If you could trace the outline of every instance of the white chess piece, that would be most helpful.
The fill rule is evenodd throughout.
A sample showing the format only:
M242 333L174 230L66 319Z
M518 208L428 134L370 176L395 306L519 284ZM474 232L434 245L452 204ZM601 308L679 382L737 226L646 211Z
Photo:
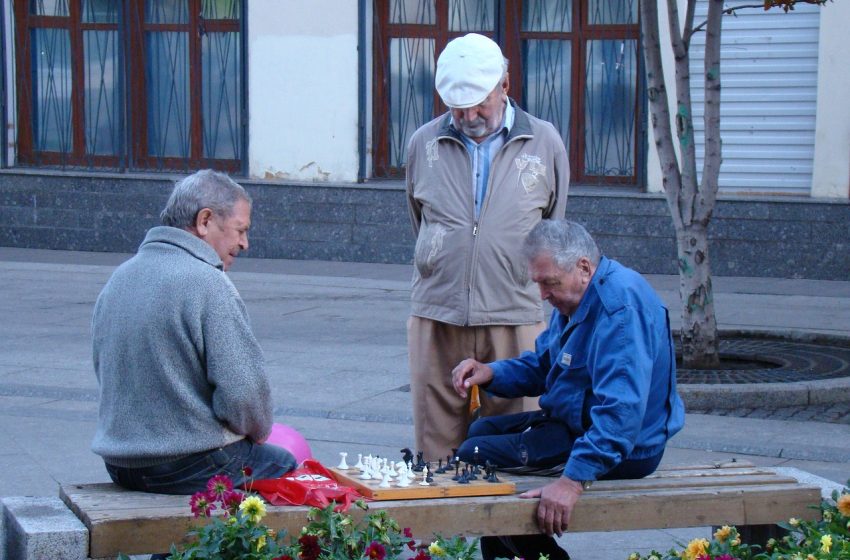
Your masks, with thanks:
M421 482L419 482L419 485L426 486L430 486L430 484L427 480L427 479L429 472L427 465L423 469L423 477Z
M355 469L358 469L362 471L363 468L362 455L361 453L358 453L358 458L357 462L354 466Z
M371 456L367 456L364 461L362 470L359 478L363 480L369 480L373 478L372 468L372 460Z
M380 488L387 488L391 487L390 478L389 471L385 472L382 480L380 484L379 485Z
M347 470L350 468L349 467L346 461L347 453L345 452L340 452L341 460L338 466L337 465L337 469L343 470Z
M409 477L408 478L408 473L406 465L403 462L400 468L399 476L397 484L398 487L408 487L411 481Z

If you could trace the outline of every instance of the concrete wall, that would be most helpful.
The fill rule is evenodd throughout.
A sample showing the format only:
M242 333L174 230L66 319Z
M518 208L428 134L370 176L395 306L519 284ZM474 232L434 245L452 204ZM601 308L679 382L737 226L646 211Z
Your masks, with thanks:
M248 33L249 175L256 178L332 182L355 182L358 169L358 84L357 43L358 23L357 2L333 0L302 0L283 2L276 0L253 0L248 3Z
M847 25L850 21L850 2L832 2L822 8L820 23L818 89L817 105L819 109L816 121L814 166L812 192L812 197L850 198L850 105L846 102L850 94L850 74L847 70L846 56L840 54L847 51L848 43Z
M405 194L399 181L361 185L286 183L244 180L255 201L249 256L256 257L402 263L410 262L414 243L405 206ZM158 224L158 215L170 191L173 178L158 176L87 175L67 173L52 174L0 171L0 246L79 250L134 252L149 227ZM782 198L724 198L718 202L711 228L712 273L719 275L847 280L850 271L849 202ZM601 189L590 190L572 189L567 216L587 226L606 254L644 273L676 274L676 257L673 228L664 199L660 195L611 193Z

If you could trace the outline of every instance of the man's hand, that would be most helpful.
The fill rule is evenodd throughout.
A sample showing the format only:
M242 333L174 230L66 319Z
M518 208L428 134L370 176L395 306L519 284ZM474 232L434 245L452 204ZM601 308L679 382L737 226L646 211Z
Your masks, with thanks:
M473 359L465 359L456 366L452 372L452 381L455 391L463 398L467 398L467 390L474 385L479 385L489 383L493 378L493 372L490 367Z
M519 498L540 498L537 512L538 524L541 530L550 536L554 534L560 536L567 530L569 521L576 502L583 491L582 485L578 482L562 476L556 481L540 488L534 489L520 494Z

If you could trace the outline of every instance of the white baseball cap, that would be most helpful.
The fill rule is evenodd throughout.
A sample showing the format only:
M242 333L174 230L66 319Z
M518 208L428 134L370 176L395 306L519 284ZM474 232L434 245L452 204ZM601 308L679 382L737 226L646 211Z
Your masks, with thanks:
M438 58L435 79L436 90L447 107L461 109L475 106L483 102L498 84L504 73L505 67L504 58L500 48L492 39L479 34L471 33L449 42Z

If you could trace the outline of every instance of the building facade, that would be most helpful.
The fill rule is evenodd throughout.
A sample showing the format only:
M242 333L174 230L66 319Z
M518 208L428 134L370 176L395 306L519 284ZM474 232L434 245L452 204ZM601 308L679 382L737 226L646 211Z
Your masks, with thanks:
M512 96L525 109L556 124L568 148L573 175L568 214L594 232L606 253L648 273L675 273L673 230L661 189L662 175L649 130L636 0L156 0L3 0L3 140L0 176L0 245L132 252L159 211L175 178L204 166L228 171L249 188L256 201L251 256L409 263L413 244L404 204L403 179L407 139L418 126L444 111L433 87L435 56L451 38L474 31L496 38L509 60ZM850 6L836 1L823 8L802 6L790 14L757 10L724 21L721 196L711 225L713 271L728 275L845 278L850 270L850 107L845 103L850 81L839 53L846 51ZM699 35L692 49L695 113L701 111ZM698 18L707 3L698 0Z

